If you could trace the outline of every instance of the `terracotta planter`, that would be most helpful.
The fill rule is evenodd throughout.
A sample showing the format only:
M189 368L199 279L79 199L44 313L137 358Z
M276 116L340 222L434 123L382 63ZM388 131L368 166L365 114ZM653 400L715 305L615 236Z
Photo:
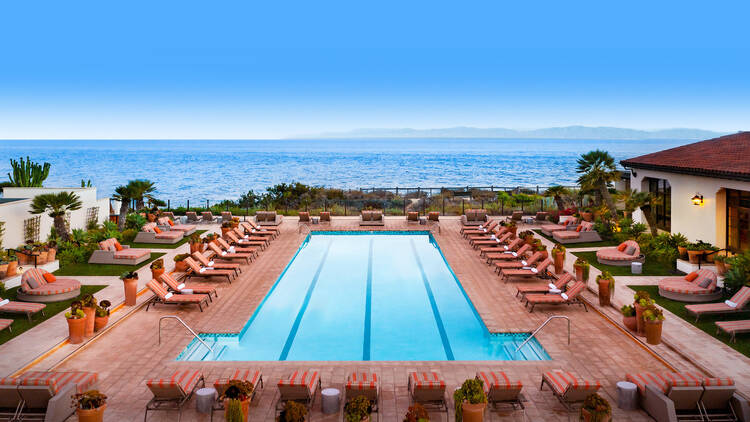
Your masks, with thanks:
M250 399L248 399L241 402L243 417L244 415L243 420L246 421L248 420L250 403ZM229 400L228 399L224 399L224 409L228 409L228 404ZM226 415L226 410L225 411L225 417Z
M137 298L137 284L138 280L134 278L130 279L124 279L123 281L125 297L125 306L135 306Z
M102 422L105 409L106 409L106 403L100 407L95 409L76 409L76 413L78 417L78 422Z
M464 422L482 422L483 420L486 403L471 404L467 402L464 402L461 407L462 409L462 418Z
M83 310L86 316L84 321L86 321L84 335L85 337L89 337L93 336L95 323L95 307L84 307Z
M230 228L221 227L221 229L222 237L226 236L226 232L227 233L232 229Z
M600 306L605 307L610 306L611 302L610 300L611 294L610 290L609 285L610 280L603 279L597 280L598 288L598 293Z
M686 247L682 246L678 246L677 249L678 247L679 258L684 260L688 258L687 249Z
M582 219L587 222L592 222L593 220L593 213L587 212L581 212L580 214Z
M549 253L546 249L542 251L540 251L541 255L541 260L547 259L549 257Z
M727 269L724 261L715 261L715 264L717 268L718 275L720 276L724 276L725 272L726 274Z
M636 330L637 334L643 336L644 334L644 328L643 311L646 309L638 303L634 303L634 307L636 311L636 324L637 329Z
M151 269L152 277L153 279L160 280L159 277L164 274L165 270L166 269L162 268L160 269Z
M200 252L199 253L203 252L203 243L191 243L189 244L190 248L190 252L191 254L196 252Z
M554 270L556 274L561 274L564 270L564 266L565 254L561 252L558 252L553 254L554 262Z
M75 319L71 318L66 318L68 323L69 331L69 342L72 344L78 344L82 343L84 339L84 335L86 324L86 319L84 318Z
M52 248L53 249L49 249L47 253L48 253L47 258L48 262L52 262L55 261L56 257L56 249Z
M38 251L37 264L42 265L40 264L45 264L49 261L47 259L48 255L48 252L46 251L40 251L39 253Z
M5 278L6 276L7 271L8 267L9 264L4 264L0 265L0 277Z
M187 263L184 261L177 261L179 262L175 262L174 272L186 272L188 267Z
M660 344L661 340L662 330L663 321L644 321L645 325L646 342L652 345L656 345Z
M531 245L532 245L534 240L534 236L526 236L524 239L525 243Z
M109 317L110 316L106 316L102 317L96 316L95 319L94 327L94 331L97 332L104 328L108 323Z
M16 275L17 274L18 262L17 260L12 260L14 261L9 261L6 271L6 277L11 277Z
M574 265L574 268L576 281L583 281L583 267L576 265Z
M627 317L623 316L623 323L627 329L634 332L637 331L637 320L636 316Z
M517 233L518 227L516 226L514 226L509 228L509 232L512 233L513 237L515 237Z
M714 258L716 254L715 254L713 250L704 250L704 255L706 262L710 263L714 263Z
M592 414L587 410L582 408L581 411L581 420L585 422L590 422L592 419ZM610 422L611 420L611 415L607 415L598 419L598 421L603 422Z
M701 255L703 255L704 251L693 251L689 250L687 252L688 254L688 258L690 263L694 264L698 264L700 259Z

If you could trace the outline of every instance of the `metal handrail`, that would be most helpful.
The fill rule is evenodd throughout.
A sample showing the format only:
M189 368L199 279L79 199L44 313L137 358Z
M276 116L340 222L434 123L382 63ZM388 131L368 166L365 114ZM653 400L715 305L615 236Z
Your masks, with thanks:
M182 319L177 316L173 315L169 315L160 317L159 322L159 340L158 344L161 345L161 334L162 320L167 319L174 319L181 323L193 336L196 339L208 349L211 353L215 355L213 348L209 346L206 342L201 339L195 331L190 328Z
M570 345L570 324L571 324L570 320L567 316L561 315L552 315L536 329L532 333L514 352L517 352L528 342L535 337L538 332L548 324L551 320L561 318L567 320L568 324L567 323L568 329L568 345Z

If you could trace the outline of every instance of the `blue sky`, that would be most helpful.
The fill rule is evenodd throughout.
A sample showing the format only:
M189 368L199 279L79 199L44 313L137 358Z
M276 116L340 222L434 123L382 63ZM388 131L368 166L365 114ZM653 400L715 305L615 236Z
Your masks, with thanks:
M0 138L272 138L362 128L477 126L523 129L574 124L616 126L646 129L692 127L725 131L748 129L750 112L750 48L745 19L750 9L748 2L571 2L549 1L525 2L482 1L466 2L417 1L403 2L262 2L238 1L82 2L2 2L0 15Z

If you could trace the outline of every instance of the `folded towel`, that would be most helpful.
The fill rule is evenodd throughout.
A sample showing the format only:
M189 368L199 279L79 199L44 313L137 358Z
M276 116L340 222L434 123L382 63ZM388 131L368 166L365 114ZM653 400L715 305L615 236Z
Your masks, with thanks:
M497 240L497 238L494 234L492 235L491 236L491 240Z
M531 271L536 274L537 272L538 274L538 270L535 268L531 268Z
M206 271L206 268L201 268L199 271L199 273L202 273Z
M183 290L185 286L185 283L182 283L178 285L177 288L179 290Z
M503 246L505 250L509 250L509 247L506 245ZM499 241L498 242L499 244Z
M520 269L527 270L531 270L532 268L533 267L524 266Z
M737 306L737 304L729 300L726 300L725 303L727 305L731 308L736 308Z
M519 255L515 252L509 252L511 253L513 257L517 257Z
M256 231L257 230L253 229L252 228L251 233L255 233Z
M561 296L563 299L567 301L569 298L567 294L566 293L562 293Z
M172 292L168 292L165 296L165 299L168 299L172 297L173 295L173 293Z
M212 260L208 262L208 266L211 267L215 266L214 265L214 261Z
M553 283L549 283L548 286L551 289L557 289L557 286L554 284Z
M193 294L193 290L191 289L183 289L178 293L183 294Z
M487 229L485 228L480 229L485 233L487 232Z
M503 254L513 255L514 253L515 252L508 251L504 251Z
M11 301L7 299L3 299L5 300L0 301L0 306L3 306L10 302Z
M234 246L231 246L228 250L228 252L233 253L235 252L235 250Z
M215 270L215 268L211 267L206 267L203 269L208 270Z
M550 289L549 292L551 294L560 294L561 292L562 291L556 288L553 289Z
M526 260L522 260L521 262L524 267L526 267L528 264Z
M223 256L227 255L227 252L226 251L222 251L221 255Z
M249 239L249 235L244 235L244 239Z

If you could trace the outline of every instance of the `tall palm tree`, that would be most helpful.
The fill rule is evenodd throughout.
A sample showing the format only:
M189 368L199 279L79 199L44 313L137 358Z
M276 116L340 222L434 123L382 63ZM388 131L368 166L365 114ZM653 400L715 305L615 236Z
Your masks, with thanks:
M641 210L649 226L652 235L656 236L658 232L655 213L654 215L652 208L659 204L661 200L657 196L650 192L631 191L630 196L625 201L626 209L632 210L639 209Z
M47 212L54 222L54 227L59 238L63 241L69 241L69 235L65 223L66 212L78 210L83 206L77 194L66 191L62 192L37 195L32 201L30 214L42 214Z
M583 189L595 189L599 194L612 215L616 215L616 206L612 197L608 189L609 184L620 179L620 174L617 170L614 158L608 152L597 149L581 155L577 162L577 171L580 175L577 181Z
M130 201L133 199L133 195L131 191L128 186L121 185L115 188L115 192L112 197L116 200L120 201L120 208L118 220L118 228L121 232L124 228L126 217L130 209Z
M570 195L570 190L563 186L555 185L548 188L544 193L545 196L552 197L555 202L558 209L560 211L564 210L565 206L564 205L563 197Z
M153 200L154 198L152 194L156 190L154 182L144 179L137 179L129 182L127 186L132 193L132 197L135 201L135 207L139 210L144 208L144 204L145 200Z

